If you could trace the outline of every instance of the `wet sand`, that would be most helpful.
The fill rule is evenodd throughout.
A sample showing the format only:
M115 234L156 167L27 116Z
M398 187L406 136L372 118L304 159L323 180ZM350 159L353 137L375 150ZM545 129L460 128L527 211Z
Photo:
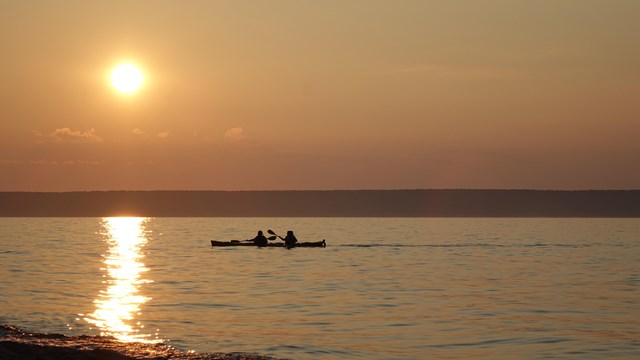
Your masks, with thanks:
M158 360L169 359L204 360L278 360L274 358L252 354L238 353L199 353L179 350L164 344L128 343L119 342L110 337L92 336L67 336L59 334L30 333L8 325L0 325L0 360L8 359L45 360L63 359L68 360L100 360L151 359Z

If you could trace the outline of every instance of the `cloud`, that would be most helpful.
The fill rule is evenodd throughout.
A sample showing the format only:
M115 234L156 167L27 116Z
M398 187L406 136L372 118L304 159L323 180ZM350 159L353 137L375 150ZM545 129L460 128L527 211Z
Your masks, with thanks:
M156 137L160 139L164 139L168 137L169 137L170 132L168 131L159 132L158 134L154 136L148 134L143 130L139 128L134 128L131 133L136 136L140 136L145 139L151 139L152 137Z
M66 160L61 163L64 165L98 165L101 163L97 161L85 160Z
M98 161L86 160L60 160L62 161L54 160L0 160L0 165L63 165L67 166L76 165L99 165L102 163Z
M517 77L522 76L522 73L512 69L500 67L466 66L439 64L422 64L420 65L403 67L390 70L389 73L394 74L423 75L438 78L450 78L482 79L505 78Z
M36 136L41 139L57 142L74 143L102 143L103 141L102 137L98 136L94 128L89 129L84 131L80 130L73 130L67 127L63 128L55 129L52 133L48 134L43 134L36 130L32 131Z
M240 141L246 138L246 137L243 132L243 128L241 127L235 127L230 129L225 132L224 137L226 140L236 142L236 141Z

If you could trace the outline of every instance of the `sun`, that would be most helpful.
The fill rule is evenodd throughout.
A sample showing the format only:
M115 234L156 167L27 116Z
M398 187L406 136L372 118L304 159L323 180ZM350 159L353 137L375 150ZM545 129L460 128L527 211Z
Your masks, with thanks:
M116 90L122 93L129 94L137 92L143 84L143 74L135 65L128 63L124 63L116 66L111 73L111 82Z

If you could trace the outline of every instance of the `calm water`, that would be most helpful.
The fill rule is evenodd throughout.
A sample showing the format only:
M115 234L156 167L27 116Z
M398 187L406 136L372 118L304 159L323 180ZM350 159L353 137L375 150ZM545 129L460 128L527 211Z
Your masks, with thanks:
M108 218L0 218L0 322L35 331L68 334L110 334L126 341L167 341L175 347L203 352L246 352L296 359L541 358L636 358L640 357L640 219L367 219L355 218L295 219L279 218ZM209 239L241 239L254 236L254 230L270 228L281 234L293 228L301 241L327 240L328 247L286 250L282 248L210 248Z

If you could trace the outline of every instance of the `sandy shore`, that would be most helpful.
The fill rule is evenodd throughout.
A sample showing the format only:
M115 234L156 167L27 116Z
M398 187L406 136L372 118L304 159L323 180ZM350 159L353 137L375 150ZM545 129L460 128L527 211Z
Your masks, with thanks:
M189 351L182 351L164 344L126 343L119 342L110 337L90 336L68 336L57 334L29 333L8 325L0 325L0 360L8 359L45 360L63 359L68 360L99 360L152 359L156 360L169 359L202 360L278 360L274 358L252 354L236 353L197 353Z

